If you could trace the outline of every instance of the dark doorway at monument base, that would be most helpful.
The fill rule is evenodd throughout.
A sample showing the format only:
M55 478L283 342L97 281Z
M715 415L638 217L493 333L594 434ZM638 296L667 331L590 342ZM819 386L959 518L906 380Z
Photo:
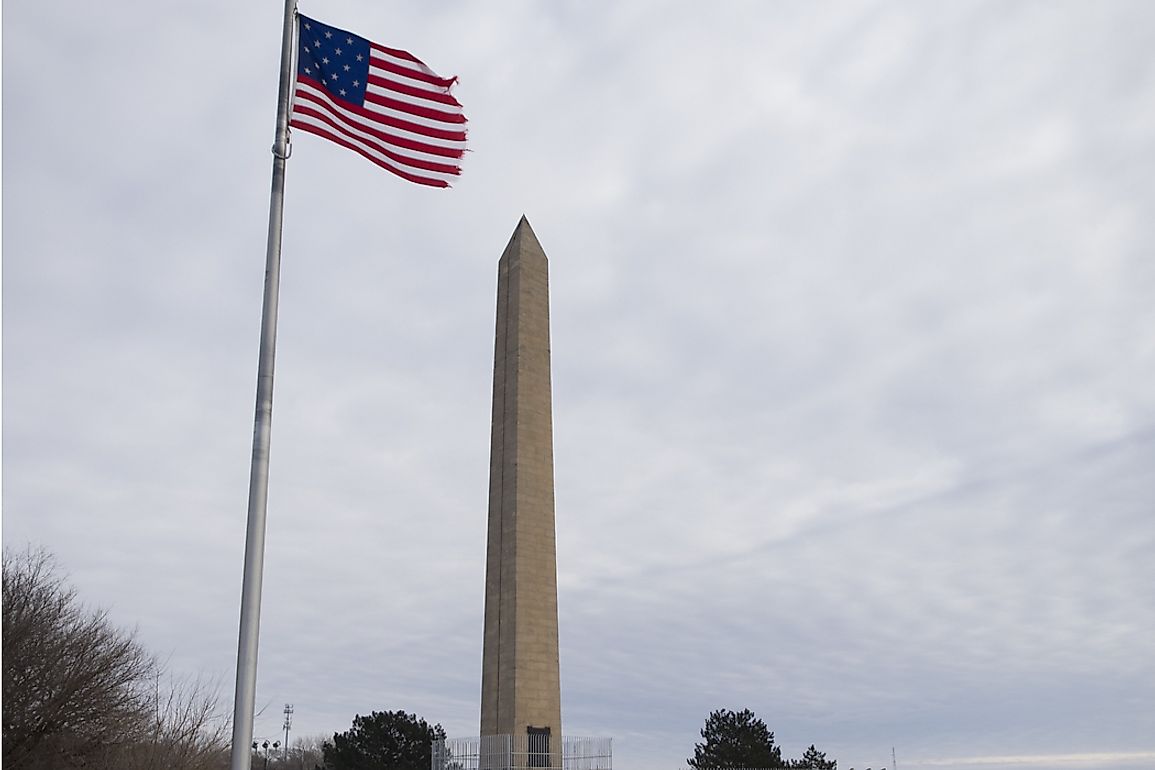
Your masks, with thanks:
M529 766L535 768L550 767L550 728L528 726L527 730L529 754L528 758Z

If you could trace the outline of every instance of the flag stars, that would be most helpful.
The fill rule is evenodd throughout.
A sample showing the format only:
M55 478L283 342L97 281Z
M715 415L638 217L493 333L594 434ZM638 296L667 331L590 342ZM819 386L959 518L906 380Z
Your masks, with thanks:
M387 75L373 68L379 66L387 70L389 65L377 62L372 43L367 39L299 15L295 96L291 122L296 128L317 133L344 144L332 122L337 121L353 130L379 128L378 119L364 106L375 98L368 90L369 83ZM431 119L437 126L431 127L429 136L432 143L445 149L437 153L441 160L421 157L419 167L402 160L405 178L423 184L443 186L460 172L460 156L464 146L464 130L458 117L451 122ZM380 138L381 132L360 130L358 144L373 148L375 157L408 153L409 149L391 146L388 140ZM391 99L416 106L418 97L411 101L406 93L391 94ZM424 133L418 125L410 129L419 135Z
M369 42L344 31L302 17L300 25L301 34L298 73L301 78L306 78L325 90L334 98L358 104L364 100L370 62Z

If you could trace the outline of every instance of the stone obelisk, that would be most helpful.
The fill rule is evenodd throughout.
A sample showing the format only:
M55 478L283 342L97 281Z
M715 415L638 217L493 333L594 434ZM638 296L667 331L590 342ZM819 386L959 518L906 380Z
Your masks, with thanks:
M557 753L561 737L551 389L547 258L528 222L523 215L499 261L494 367L482 684L481 736L510 735L517 741L529 735L530 752Z

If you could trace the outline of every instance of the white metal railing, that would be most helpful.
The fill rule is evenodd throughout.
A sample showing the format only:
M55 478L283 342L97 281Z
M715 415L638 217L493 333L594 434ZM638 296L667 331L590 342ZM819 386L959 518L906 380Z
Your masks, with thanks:
M431 770L612 770L612 738L554 737L546 735L507 735L434 740L431 755Z

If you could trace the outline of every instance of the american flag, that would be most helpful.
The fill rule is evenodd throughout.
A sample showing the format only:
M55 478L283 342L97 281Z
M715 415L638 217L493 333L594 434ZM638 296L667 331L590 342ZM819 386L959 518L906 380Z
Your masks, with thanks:
M376 44L360 37L298 14L298 65L290 125L326 138L356 152L401 177L415 183L447 188L451 179L460 174L460 162L465 149L467 119L451 90L457 78L441 78L410 53Z

